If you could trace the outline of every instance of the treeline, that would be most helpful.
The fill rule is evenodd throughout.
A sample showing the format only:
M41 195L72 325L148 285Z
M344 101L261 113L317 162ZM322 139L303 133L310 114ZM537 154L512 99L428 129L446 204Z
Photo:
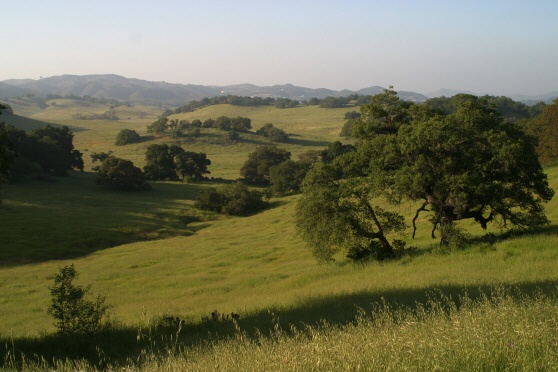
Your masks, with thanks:
M160 116L165 117L175 114L193 111L200 108L212 105L227 104L238 106L249 106L253 107L264 106L274 106L281 109L288 108L294 108L307 105L318 105L323 108L337 108L349 106L349 105L358 106L365 104L370 101L371 95L361 96L355 94L347 97L328 97L321 99L314 97L307 101L304 100L300 101L287 98L257 97L240 96L234 95L221 96L210 98L204 98L200 100L195 100L188 103L173 110L168 109Z

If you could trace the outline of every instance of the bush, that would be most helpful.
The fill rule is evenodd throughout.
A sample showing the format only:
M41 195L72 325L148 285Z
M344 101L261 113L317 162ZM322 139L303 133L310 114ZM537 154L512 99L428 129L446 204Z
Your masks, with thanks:
M247 183L254 184L265 185L269 184L269 173L271 168L291 158L291 153L283 149L270 146L264 146L256 148L255 152L249 154L247 161L244 164L240 171L241 176L245 179Z
M283 130L279 128L274 127L272 123L268 123L256 131L256 134L260 135L267 138L273 142L287 142L289 135Z
M107 315L107 311L109 307L105 304L105 297L99 295L93 300L88 300L84 297L90 292L90 286L83 287L73 284L73 280L78 276L73 264L71 265L62 267L54 279L54 286L50 289L52 303L48 309L48 313L52 315L56 320L55 326L57 327L59 333L67 335L90 335L98 333L109 326L105 321Z
M282 196L299 193L302 182L309 168L307 165L301 162L296 162L292 160L287 160L282 163L271 168L270 171L270 175L271 191L273 195Z
M98 176L96 180L97 183L107 188L122 191L138 191L150 189L150 186L146 183L146 179L141 169L137 167L130 161L112 156L108 156L103 160L101 165L98 169Z
M225 214L239 216L248 216L256 213L261 210L267 208L269 204L263 200L263 196L261 192L255 191L251 191L245 186L239 182L235 184L225 186L219 189L208 189L201 191L194 206L199 209L212 211Z
M136 131L128 129L123 129L117 134L116 138L115 145L121 146L126 144L138 142L141 138L141 137Z

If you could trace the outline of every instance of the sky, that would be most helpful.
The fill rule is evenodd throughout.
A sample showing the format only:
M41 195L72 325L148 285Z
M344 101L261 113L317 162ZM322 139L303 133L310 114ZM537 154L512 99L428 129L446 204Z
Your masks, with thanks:
M131 78L182 84L225 85L249 83L261 86L289 83L303 87L356 90L372 86L394 86L395 90L429 93L441 88L469 91L479 94L509 95L516 94L535 95L558 91L558 0L414 0L367 0L320 1L310 0L151 0L48 0L0 0L0 33L1 37L0 80L28 78L35 79L66 74L116 74Z

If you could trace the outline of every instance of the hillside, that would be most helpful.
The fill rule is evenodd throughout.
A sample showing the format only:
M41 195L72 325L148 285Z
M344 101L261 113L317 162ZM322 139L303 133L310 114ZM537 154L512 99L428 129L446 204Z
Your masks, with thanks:
M270 208L252 217L229 217L192 208L199 191L236 179L249 152L270 142L252 133L269 121L292 135L288 143L280 144L296 157L307 150L320 150L338 138L346 109L324 109L313 105L288 109L215 105L174 115L170 119L187 120L242 116L252 118L252 130L233 143L222 142L226 132L206 127L197 135L178 138L148 134L145 128L163 112L159 106L121 106L64 98L41 100L23 96L13 108L30 116L2 116L2 120L26 129L47 123L72 127L75 147L84 153L86 172L71 172L68 177L52 177L53 183L30 179L2 185L0 211L0 315L0 343L6 346L0 354L0 368L28 370L51 369L83 370L132 368L182 370L290 369L292 360L310 370L317 354L330 369L338 369L337 352L349 359L376 355L366 345L389 345L401 353L389 353L396 362L410 357L410 366L424 366L423 354L442 362L453 354L459 371L461 353L494 350L478 362L513 359L520 353L508 345L519 345L531 359L521 359L517 365L533 365L533 360L551 360L555 354L558 271L558 198L545 205L551 224L536 231L508 233L495 222L486 232L471 221L457 222L471 235L464 249L444 250L431 236L429 215L420 215L416 239L410 239L411 221L417 207L410 202L392 208L405 216L407 227L405 239L412 247L402 259L354 265L338 253L336 262L319 265L296 231L294 220L298 195L272 199ZM143 167L146 147L153 143L179 144L188 151L205 152L211 160L211 177L224 178L195 183L151 182L152 190L129 194L107 190L96 184L89 154L108 150ZM92 338L69 338L56 334L53 319L47 312L54 275L62 266L74 264L80 275L78 283L91 286L92 293L106 295L115 329ZM138 130L143 142L115 147L115 135L124 128ZM113 109L120 120L76 120L75 113L102 113ZM215 309L222 314L240 313L240 320L205 321ZM558 191L558 166L546 168L551 188ZM22 354L28 362L37 354L41 368L21 362ZM440 344L436 351L423 350L427 341ZM366 360L364 367L387 365ZM350 342L357 350L350 354L344 349ZM249 364L259 355L263 360ZM52 359L63 361L52 366Z

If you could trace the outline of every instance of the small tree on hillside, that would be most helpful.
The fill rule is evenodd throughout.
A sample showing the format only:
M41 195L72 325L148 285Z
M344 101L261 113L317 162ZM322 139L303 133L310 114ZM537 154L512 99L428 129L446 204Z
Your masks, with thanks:
M268 123L256 131L256 134L260 135L268 139L273 142L288 142L289 135L283 130L279 128L274 127L272 123Z
M139 142L141 138L141 137L136 131L128 129L123 129L117 134L115 142L115 145L121 146L127 144Z
M85 299L90 290L90 286L84 287L78 286L72 282L79 276L73 265L61 267L59 273L55 274L54 283L50 290L51 296L51 304L48 309L48 313L56 319L55 325L59 333L66 335L90 335L98 333L107 326L105 321L109 307L105 303L105 297L98 295L95 299L91 300Z

